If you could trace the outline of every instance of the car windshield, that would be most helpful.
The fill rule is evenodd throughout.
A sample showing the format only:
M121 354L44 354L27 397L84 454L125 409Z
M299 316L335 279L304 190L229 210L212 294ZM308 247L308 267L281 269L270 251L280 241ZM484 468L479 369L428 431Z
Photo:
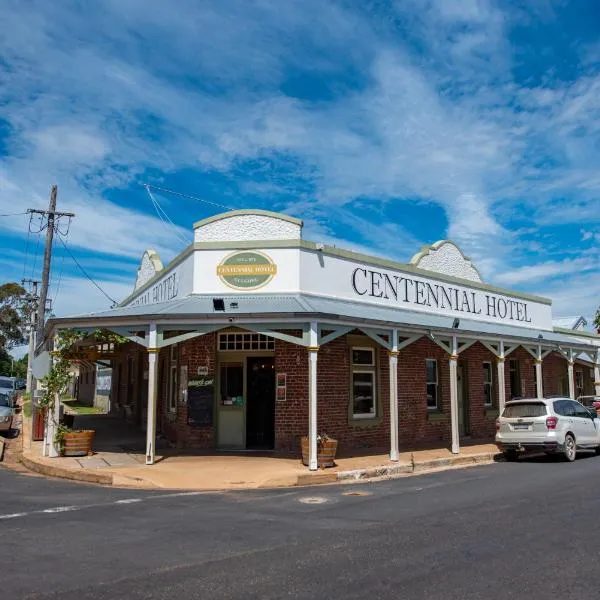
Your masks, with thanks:
M502 416L507 418L530 417L538 417L547 415L546 404L539 402L524 402L522 403L507 405L505 408Z
M10 400L9 400L8 396L4 395L5 394L0 394L0 406L9 407L11 406Z
M13 382L10 380L1 380L0 378L0 388L13 389Z

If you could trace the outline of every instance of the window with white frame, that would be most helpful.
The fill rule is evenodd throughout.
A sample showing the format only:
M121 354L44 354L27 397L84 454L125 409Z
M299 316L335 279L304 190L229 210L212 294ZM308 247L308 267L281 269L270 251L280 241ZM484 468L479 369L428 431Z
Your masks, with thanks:
M274 339L263 334L242 332L235 332L231 333L219 333L219 351L274 351L275 347Z
M484 398L484 404L489 407L493 405L493 377L492 362L483 362L483 376Z
M375 418L377 413L376 406L376 357L374 348L365 348L357 347L351 349L351 382L352 404L352 415L354 419L364 419Z
M426 359L426 380L427 406L428 410L435 410L439 409L439 404L438 367L437 360L433 359Z

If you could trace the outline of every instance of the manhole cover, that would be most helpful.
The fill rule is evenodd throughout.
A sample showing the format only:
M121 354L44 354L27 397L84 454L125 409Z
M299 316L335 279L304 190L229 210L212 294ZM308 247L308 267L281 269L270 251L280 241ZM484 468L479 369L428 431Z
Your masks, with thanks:
M298 500L302 503L311 504L320 504L325 503L329 500L323 497L305 497Z
M355 491L344 492L342 495L347 496L368 496L372 495L372 492L365 491L359 490Z

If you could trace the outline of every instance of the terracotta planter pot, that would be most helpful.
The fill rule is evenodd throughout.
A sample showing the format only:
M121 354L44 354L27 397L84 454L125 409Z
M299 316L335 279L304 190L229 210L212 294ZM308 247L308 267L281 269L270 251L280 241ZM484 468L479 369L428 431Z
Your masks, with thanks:
M63 439L63 445L62 456L84 456L93 454L93 448L94 430L82 430L65 433Z
M335 458L337 450L338 442L337 440L330 438L323 441L317 441L317 463L319 468L331 467L335 466ZM302 461L305 466L308 466L309 460L309 441L308 437L301 437Z

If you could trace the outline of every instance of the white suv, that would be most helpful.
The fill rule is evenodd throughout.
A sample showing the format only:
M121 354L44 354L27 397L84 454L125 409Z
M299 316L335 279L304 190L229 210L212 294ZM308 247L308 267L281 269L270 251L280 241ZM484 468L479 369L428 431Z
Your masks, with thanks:
M507 460L515 461L520 453L528 451L542 451L548 454L562 453L567 461L574 461L578 449L591 449L600 450L600 422L594 409L588 409L581 404L569 398L539 399L523 399L507 402L503 412L496 422L496 444Z

